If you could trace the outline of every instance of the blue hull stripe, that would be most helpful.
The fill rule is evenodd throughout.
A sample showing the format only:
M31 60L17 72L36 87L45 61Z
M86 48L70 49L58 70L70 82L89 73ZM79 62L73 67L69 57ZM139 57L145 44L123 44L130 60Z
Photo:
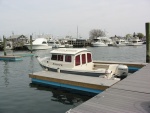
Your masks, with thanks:
M104 90L99 90L88 88L77 86L70 85L66 84L63 84L55 82L48 81L36 79L32 78L32 83L36 83L45 85L50 86L60 87L64 88L73 89L77 90L82 91L93 93L96 93L97 94L102 92Z
M137 71L141 68L133 67L128 67L130 73L131 72L132 73Z

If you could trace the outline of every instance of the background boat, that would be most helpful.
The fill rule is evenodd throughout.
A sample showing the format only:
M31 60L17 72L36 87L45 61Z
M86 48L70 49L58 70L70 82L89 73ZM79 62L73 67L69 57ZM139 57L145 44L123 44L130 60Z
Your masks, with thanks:
M39 38L35 39L32 43L32 50L43 50L52 48L52 46L48 45L47 39L43 38ZM31 50L31 44L25 44L26 47L30 50Z
M131 46L138 46L143 45L143 41L138 38L140 37L133 37L128 41L130 42L126 45Z
M94 38L91 43L91 46L96 47L104 46L108 46L109 43L110 45L111 41L109 38L105 37L96 37L98 38Z

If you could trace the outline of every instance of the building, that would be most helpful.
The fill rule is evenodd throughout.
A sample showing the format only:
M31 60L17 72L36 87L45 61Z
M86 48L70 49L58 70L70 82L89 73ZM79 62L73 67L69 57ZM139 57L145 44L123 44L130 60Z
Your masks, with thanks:
M29 43L29 38L28 40L27 36L23 35L14 35L10 36L8 39L7 37L7 41L11 42L9 41L11 41L13 46L13 48L23 47L25 45L23 44Z

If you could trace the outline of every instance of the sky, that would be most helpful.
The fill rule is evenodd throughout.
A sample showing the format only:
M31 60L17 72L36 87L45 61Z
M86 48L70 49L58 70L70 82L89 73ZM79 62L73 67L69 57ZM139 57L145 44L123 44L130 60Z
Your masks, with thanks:
M141 33L145 34L145 23L150 22L150 0L0 0L0 38L4 35L7 37L13 33L17 35L23 34L24 35L31 35L50 34L54 37L60 37L71 36L75 38L77 37L77 30L79 36L83 38L89 38L89 32L93 29L100 29L106 32L107 36L115 36L113 35L121 36L125 36L126 34Z

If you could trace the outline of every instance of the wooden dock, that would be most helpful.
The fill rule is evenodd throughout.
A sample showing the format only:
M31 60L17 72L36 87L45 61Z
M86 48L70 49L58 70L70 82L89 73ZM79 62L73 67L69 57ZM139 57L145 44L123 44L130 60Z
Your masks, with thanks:
M19 61L23 60L22 57L28 57L33 56L35 55L30 53L26 54L27 53L24 54L20 54L12 55L0 56L0 60L7 61Z
M116 80L110 79L99 77L94 77L79 75L69 74L53 72L45 71L40 71L42 72L37 72L29 74L29 77L32 78L32 83L41 84L48 86L52 86L65 88L72 89L76 90L81 91L92 93L96 93L97 94L108 88L119 81L121 80L117 79L114 79Z
M148 64L142 68L138 71L129 76L123 80L117 83L103 92L95 96L86 102L80 105L75 108L69 110L67 113L150 113L150 64Z
M145 66L147 65L147 63L133 62L125 62L111 61L105 61L95 60L94 63L96 64L100 64L98 63L103 64L121 64L129 66L128 67L129 73L133 73Z
M8 55L6 56L0 56L0 60L9 61L21 61L22 59L22 57L20 56Z

